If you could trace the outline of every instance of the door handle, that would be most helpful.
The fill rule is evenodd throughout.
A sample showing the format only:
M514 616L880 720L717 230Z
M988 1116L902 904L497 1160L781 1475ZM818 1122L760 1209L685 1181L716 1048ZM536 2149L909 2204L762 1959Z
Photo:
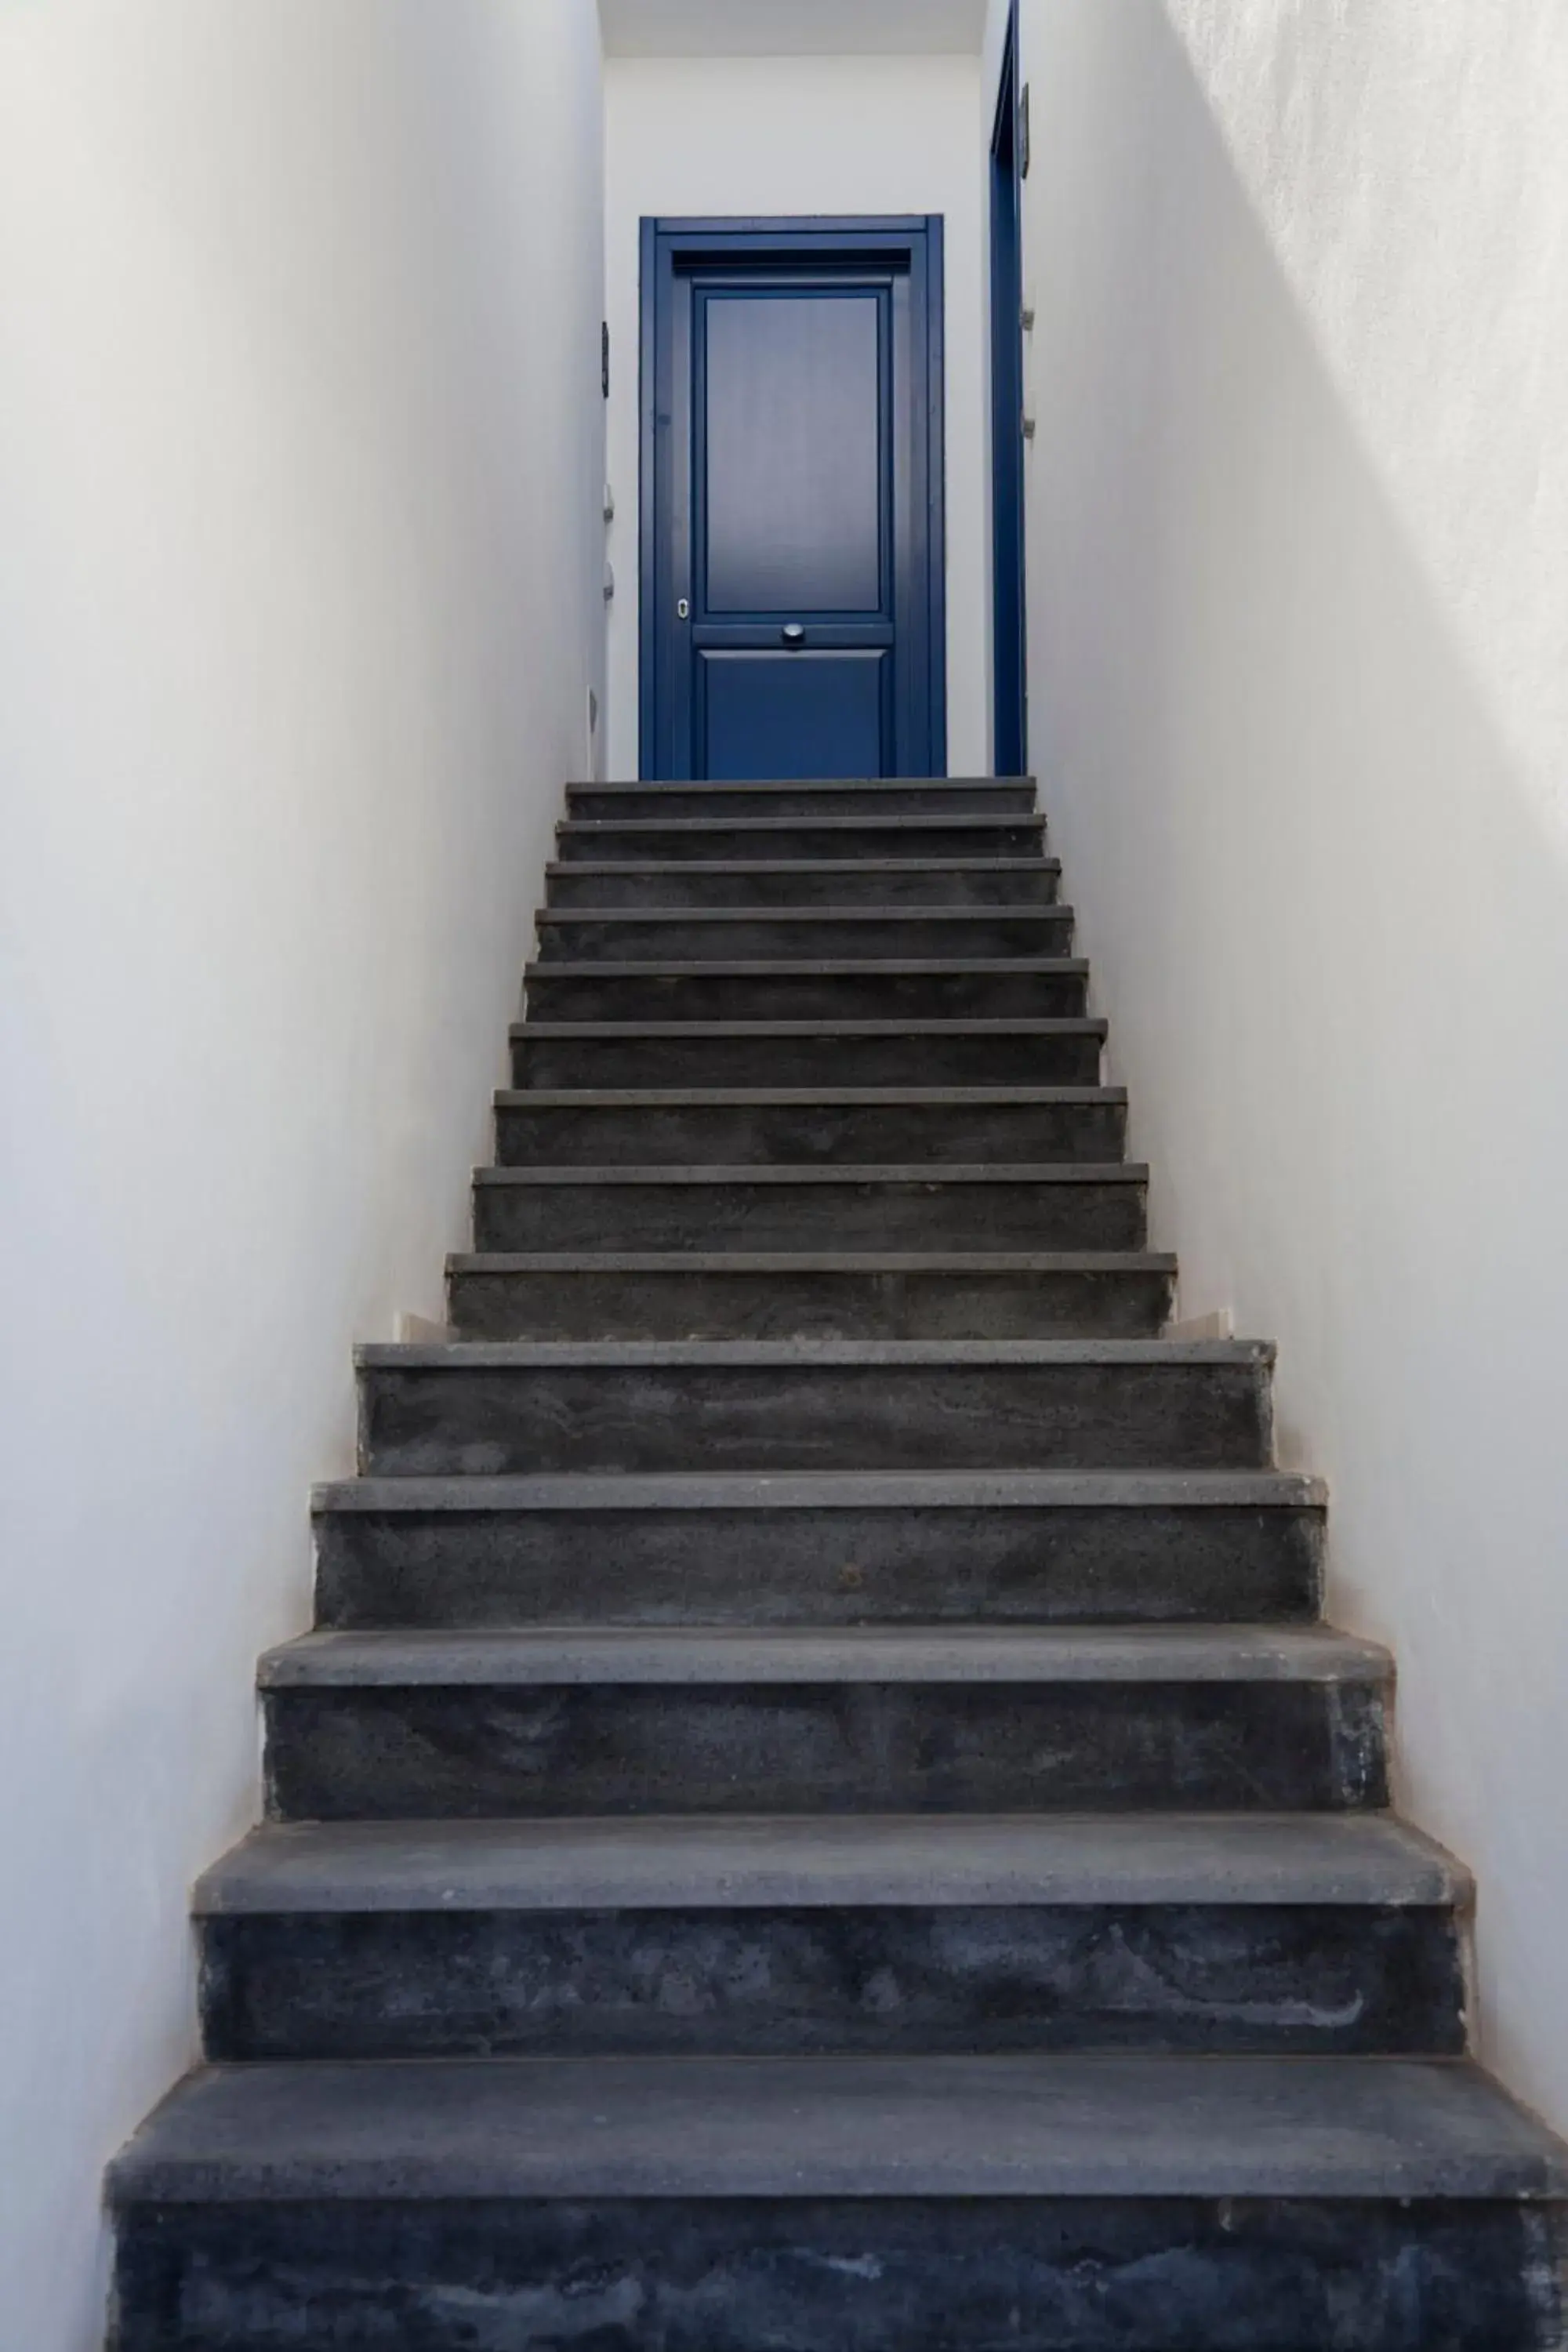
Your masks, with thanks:
M784 625L781 632L783 642L793 649L797 649L805 645L806 634L805 626L797 622Z

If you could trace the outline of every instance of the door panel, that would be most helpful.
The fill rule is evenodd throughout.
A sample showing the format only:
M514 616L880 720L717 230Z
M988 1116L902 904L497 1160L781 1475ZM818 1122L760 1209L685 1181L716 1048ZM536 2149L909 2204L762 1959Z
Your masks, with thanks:
M940 774L945 765L942 637L940 222L645 225L642 771L649 778Z
M884 603L882 541L889 467L880 395L884 307L873 291L783 296L761 290L711 296L699 306L706 398L700 418L700 448L705 448L705 614L882 612Z
M888 652L879 649L813 652L727 652L704 649L699 662L705 775L742 781L782 777L811 779L881 775L889 730Z

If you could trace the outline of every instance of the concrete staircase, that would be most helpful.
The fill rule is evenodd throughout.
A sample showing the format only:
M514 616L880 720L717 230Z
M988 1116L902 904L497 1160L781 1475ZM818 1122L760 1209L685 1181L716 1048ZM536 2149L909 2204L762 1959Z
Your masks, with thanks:
M474 1250L449 1268L454 1345L362 1349L362 1477L317 1496L319 1630L262 1661L268 1820L196 1890L207 2065L181 2085L114 2165L117 2352L1499 2352L1563 2346L1568 2153L1467 2059L1467 1874L1387 1811L1388 1656L1319 1622L1323 1494L1271 1466L1269 1348L1164 1340L1175 1266L1145 1245L1145 1171L1124 1160L1125 1098L1099 1084L1101 1042L1029 784L961 782L573 789L497 1124L499 1165L477 1179Z

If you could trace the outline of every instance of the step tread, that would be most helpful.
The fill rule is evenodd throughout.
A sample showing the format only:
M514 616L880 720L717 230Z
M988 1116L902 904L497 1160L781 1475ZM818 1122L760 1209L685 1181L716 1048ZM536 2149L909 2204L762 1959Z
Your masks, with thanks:
M884 978L930 975L1086 976L1089 961L1078 957L1016 958L893 959L868 958L785 961L772 959L699 962L618 961L590 962L531 961L525 966L525 979L551 981L638 979L696 979L778 977L823 977Z
M745 793L762 796L786 793L844 793L930 792L933 793L1037 790L1037 778L1027 775L1014 777L983 776L916 776L907 777L743 780L703 779L597 782L579 780L565 786L568 802L581 796L623 795L651 799L664 793L686 796Z
M561 1041L739 1039L756 1044L772 1038L820 1037L839 1040L893 1038L1095 1037L1104 1041L1110 1024L1101 1017L1060 1015L1035 1017L1009 1016L963 1020L913 1019L885 1021L841 1020L826 1017L792 1021L747 1021L656 1023L519 1021L510 1026L513 1042L544 1039ZM605 967L589 967L584 970L602 972Z
M963 831L987 832L1025 828L1043 833L1047 820L1038 812L962 810L927 814L868 809L842 815L805 812L766 817L713 815L703 817L569 819L557 822L556 837L600 838L610 834L647 835L672 831L690 835L740 832L757 837L805 830L852 833L874 830L901 834Z
M797 1339L778 1340L363 1343L353 1351L359 1368L374 1370L632 1368L637 1369L836 1367L839 1368L1110 1366L1271 1368L1275 1360L1274 1343L1250 1340L1092 1339L909 1341L900 1340L852 1341Z
M749 1186L801 1187L904 1184L929 1189L956 1185L1146 1185L1151 1175L1147 1165L1134 1162L952 1163L925 1161L910 1163L727 1163L699 1165L645 1165L485 1167L474 1171L474 1183L487 1187L531 1189L637 1186L709 1187Z
M1568 2149L1472 2063L1450 2060L1138 2056L766 2059L732 2058L448 2060L228 2065L198 2069L161 2106L110 2170L114 2203L373 2199L936 2196L1542 2199L1568 2197Z
M550 1475L528 1476L362 1477L318 1484L311 1498L316 1512L384 1514L747 1510L957 1510L1155 1508L1321 1510L1327 1504L1327 1484L1317 1477L1280 1471L1022 1471L879 1473L801 1471L773 1474L686 1473Z
M826 905L805 908L539 908L533 919L540 925L594 927L629 923L685 925L712 923L793 923L805 926L826 922L952 924L1031 922L1058 929L1074 919L1075 909L1065 901L1039 907L994 907Z
M461 1275L584 1272L797 1275L813 1272L841 1274L1176 1274L1178 1262L1173 1254L1089 1249L1042 1253L991 1252L946 1253L888 1252L832 1253L808 1248L759 1253L742 1250L638 1252L585 1251L546 1253L496 1251L448 1255L447 1271Z
M884 857L835 860L791 858L766 860L717 860L705 862L702 870L706 877L729 874L804 874L939 872L1015 873L1036 875L1043 870L1060 874L1063 866L1059 857L1004 856L994 857L927 859ZM546 877L578 879L593 875L688 877L692 870L689 861L552 861L545 866Z
M891 1906L1184 1905L1434 1907L1469 1903L1470 1874L1437 1844L1389 1815L715 1816L270 1824L253 1832L197 1882L194 1906L198 1916L434 1911Z
M507 1111L644 1108L984 1108L1126 1107L1128 1089L1119 1087L1063 1086L959 1088L779 1088L708 1089L679 1087L666 1089L496 1090L495 1108Z
M429 1685L661 1685L1117 1683L1173 1685L1250 1682L1323 1684L1387 1682L1393 1662L1381 1646L1322 1626L957 1626L927 1628L876 1626L842 1629L565 1627L404 1632L320 1632L308 1633L264 1654L258 1671L263 1689L313 1687L398 1688Z

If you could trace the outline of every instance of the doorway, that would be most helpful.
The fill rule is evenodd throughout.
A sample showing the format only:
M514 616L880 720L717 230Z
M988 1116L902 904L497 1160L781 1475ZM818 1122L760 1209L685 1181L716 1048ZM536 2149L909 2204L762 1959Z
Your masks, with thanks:
M922 776L945 772L945 667L941 218L644 221L642 245L640 774L647 780Z
M1022 184L1025 165L1016 0L1008 25L990 155L990 300L993 476L994 647L994 771L1000 775L1022 775L1028 768L1025 543Z

